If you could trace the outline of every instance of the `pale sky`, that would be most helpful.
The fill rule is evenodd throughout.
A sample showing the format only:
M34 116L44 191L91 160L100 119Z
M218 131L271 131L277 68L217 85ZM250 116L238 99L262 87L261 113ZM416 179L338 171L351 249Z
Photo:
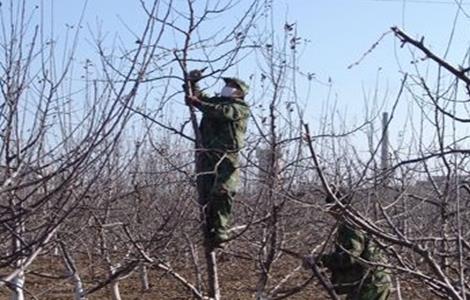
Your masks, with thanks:
M418 38L425 36L425 44L442 57L446 52L447 44L451 41L451 49L447 54L447 59L456 65L462 64L470 41L470 2L458 0L274 0L277 28L281 32L285 21L296 23L299 36L312 42L303 49L300 66L303 71L315 73L319 81L326 82L331 79L333 84L331 91L322 84L313 85L307 100L307 116L313 120L319 116L315 115L330 92L336 97L341 109L345 111L352 120L360 118L364 108L364 97L370 97L378 81L379 98L387 97L386 106L390 106L394 100L402 75L399 71L413 71L414 66L410 64L409 48L401 48L395 37L389 33L361 63L350 69L346 68L357 60L392 26L398 26L411 35ZM83 22L84 26L78 51L79 59L83 59L94 52L89 31L97 32L97 28L109 37L119 35L124 42L132 43L134 38L132 32L139 33L144 23L144 17L138 0L36 0L27 1L28 5L38 4L47 11L53 6L54 16L45 22L53 21L55 34L60 40L65 38L67 25L76 25L80 17L83 6L87 3ZM248 76L256 66L248 63L237 67L236 72L241 76ZM401 105L400 111L405 115L409 108L406 102ZM185 4L183 0L174 0L177 5ZM428 62L423 62L419 67L425 69ZM233 19L237 18L236 13L232 12Z
M278 0L274 0L280 25L286 19L290 22L297 22L299 35L312 41L303 55L302 67L316 73L323 78L332 77L339 92L353 90L362 85L373 86L375 81L377 68L381 67L384 73L383 78L396 80L397 61L394 53L407 51L396 49L396 40L390 33L360 65L348 71L347 66L359 59L381 35L395 24L410 34L417 37L424 35L426 43L439 54L444 53L451 34L453 23L457 15L456 31L449 56L456 64L461 62L470 42L469 38L470 18L465 14L470 14L470 2L453 0ZM142 22L142 13L137 0L89 0L86 9L85 23L94 29L97 23L102 22L103 30L110 34L117 33L125 37L128 33L124 23L138 33ZM55 0L55 25L58 30L78 20L84 0ZM461 12L458 7L458 2L462 2ZM407 61L400 61L406 65ZM174 3L185 1L178 0Z

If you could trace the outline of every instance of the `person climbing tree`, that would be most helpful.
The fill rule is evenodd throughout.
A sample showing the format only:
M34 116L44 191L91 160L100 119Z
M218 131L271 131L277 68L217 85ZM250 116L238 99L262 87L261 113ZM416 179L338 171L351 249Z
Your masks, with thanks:
M197 83L201 78L201 70L194 70L189 73L188 79L191 84L192 93L186 97L186 104L194 107L203 113L199 127L203 149L199 149L200 153L197 164L198 182L200 196L204 205L204 214L209 237L212 247L220 247L229 240L228 227L233 201L239 181L239 151L243 146L250 109L244 99L248 91L248 84L237 78L223 78L225 84L218 96L209 97L199 89Z

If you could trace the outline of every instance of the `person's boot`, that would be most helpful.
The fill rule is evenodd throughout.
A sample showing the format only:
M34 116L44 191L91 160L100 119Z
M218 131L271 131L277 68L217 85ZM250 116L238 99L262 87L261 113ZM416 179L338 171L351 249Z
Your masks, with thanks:
M215 248L221 249L225 248L226 245L229 240L229 236L225 233L219 232L214 232L213 236L212 237L212 247Z

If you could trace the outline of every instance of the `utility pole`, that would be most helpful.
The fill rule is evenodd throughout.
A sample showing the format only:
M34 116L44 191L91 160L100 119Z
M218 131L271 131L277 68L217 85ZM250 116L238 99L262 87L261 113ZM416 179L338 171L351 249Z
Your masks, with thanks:
M376 189L378 199L383 199L380 201L386 201L387 197L387 186L389 182L390 176L388 172L389 166L389 137L388 130L389 120L389 116L387 112L382 113L382 134L380 140L381 153L380 154L380 167L376 167L375 173L375 179L377 184ZM380 214L379 200L374 203L374 219L377 219Z
M382 132L381 153L381 170L385 176L384 181L385 185L388 180L388 175L386 175L386 173L389 168L389 139L388 130L389 116L387 112L384 112L382 118Z

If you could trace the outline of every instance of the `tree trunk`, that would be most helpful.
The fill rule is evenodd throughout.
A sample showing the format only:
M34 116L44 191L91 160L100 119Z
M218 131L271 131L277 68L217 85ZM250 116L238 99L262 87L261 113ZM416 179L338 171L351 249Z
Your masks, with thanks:
M145 264L142 264L139 269L139 274L141 283L141 287L143 291L145 291L149 290L148 272Z
M71 277L74 287L74 300L86 300L83 284L83 283L77 269L75 262L73 258L67 250L64 244L60 242L60 247L62 250L64 262L68 272ZM56 250L59 247L55 247Z
M120 292L119 287L119 281L117 280L113 280L110 285L111 297L112 300L121 300Z
M12 300L25 300L23 290L25 281L25 277L24 272L20 272L12 281L13 288L13 292L10 298Z

